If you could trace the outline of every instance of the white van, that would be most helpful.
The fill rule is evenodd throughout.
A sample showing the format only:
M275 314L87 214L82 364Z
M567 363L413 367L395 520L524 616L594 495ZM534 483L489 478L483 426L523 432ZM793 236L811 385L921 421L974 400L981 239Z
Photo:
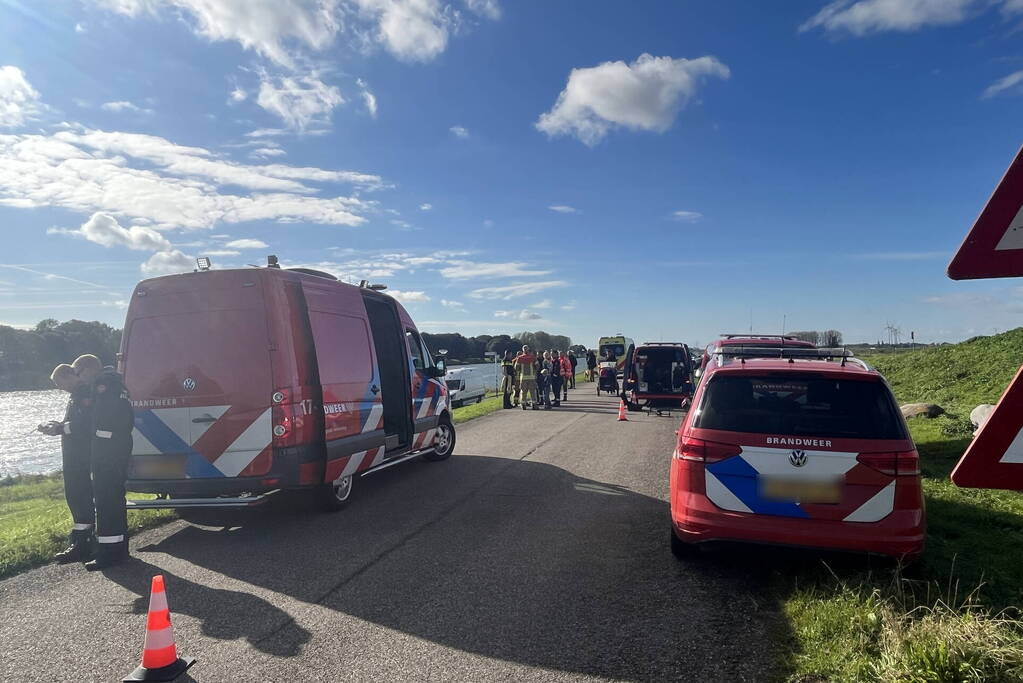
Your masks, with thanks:
M452 407L462 406L473 402L478 403L482 401L486 393L486 385L482 375L476 368L453 368L447 371L446 382Z

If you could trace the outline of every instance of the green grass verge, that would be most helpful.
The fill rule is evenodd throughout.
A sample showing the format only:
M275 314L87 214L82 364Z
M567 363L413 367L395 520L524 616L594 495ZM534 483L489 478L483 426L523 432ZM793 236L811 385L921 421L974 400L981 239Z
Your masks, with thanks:
M57 474L45 476L27 476L0 482L0 578L49 562L53 554L66 546L67 536L72 523L64 498L62 477ZM174 518L173 511L154 510L129 513L129 526L131 531L152 527ZM140 493L132 497L141 497Z
M971 439L968 412L979 403L995 403L1023 360L1023 329L954 345L868 358L888 379L900 403L927 402L940 404L948 414L932 420L916 418L908 422L921 457L928 522L927 550L908 578L896 568L809 570L796 577L775 580L790 634L789 649L782 666L783 678L795 681L903 681L923 683L953 681L1023 681L1023 623L1019 619L1019 607L1023 602L1023 492L958 489L948 476Z

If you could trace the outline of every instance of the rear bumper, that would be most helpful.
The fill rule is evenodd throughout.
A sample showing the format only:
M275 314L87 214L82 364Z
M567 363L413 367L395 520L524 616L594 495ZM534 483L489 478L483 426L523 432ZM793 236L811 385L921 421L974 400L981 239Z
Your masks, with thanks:
M130 499L126 500L126 509L131 510L160 509L186 509L199 508L238 509L249 508L265 503L274 491L257 495L232 497L178 498L166 498L134 500Z
M925 527L923 510L896 510L878 523L859 523L824 520L809 520L723 511L701 494L685 494L686 504L680 509L672 505L672 522L677 537L684 542L693 543L720 541L735 541L776 545L862 552L911 559L922 553L924 547Z

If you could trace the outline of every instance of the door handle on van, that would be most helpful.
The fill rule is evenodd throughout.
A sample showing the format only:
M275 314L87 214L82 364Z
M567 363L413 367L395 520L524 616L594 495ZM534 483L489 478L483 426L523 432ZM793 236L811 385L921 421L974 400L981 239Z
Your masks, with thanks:
M201 417L193 418L192 421L194 423L212 423L217 421L217 418L208 415Z
M378 386L374 384L375 385L371 386L370 390L374 395L379 394L380 390Z

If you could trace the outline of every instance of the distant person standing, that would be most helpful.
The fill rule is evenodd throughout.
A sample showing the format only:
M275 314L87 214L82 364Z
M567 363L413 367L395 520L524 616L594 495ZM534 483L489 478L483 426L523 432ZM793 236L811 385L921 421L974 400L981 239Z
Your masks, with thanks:
M594 381L595 377L595 370L597 366L597 361L595 352L591 349L589 349L586 354L587 376L589 381Z
M93 490L96 513L96 557L86 565L89 570L100 569L117 564L128 558L127 519L125 504L125 485L132 448L133 410L121 376L111 367L104 368L96 355L82 355L72 363L80 379L91 384L93 400L93 417L91 447Z
M569 379L569 384L568 388L575 389L576 387L576 378L578 359L573 350L568 350L568 359L571 367L571 371Z
M574 367L567 353L562 353L560 358L561 366L562 383L563 401L567 401L569 386L574 377Z
M538 372L538 386L540 401L546 411L552 408L550 396L552 364L550 351L544 351L540 360L540 366Z
M553 395L553 407L560 407L561 399L562 388L564 381L560 350L554 350L551 355L550 388Z
M513 351L507 350L502 361L502 381L503 409L509 409L514 408L513 400L513 396L515 396L517 384L516 379L516 374ZM517 396L514 400L517 403Z
M532 410L538 410L536 357L528 345L524 345L520 354L517 355L513 362L517 372L520 395L519 400L523 410L527 410L527 405L531 404Z
M50 379L57 388L70 394L63 421L39 425L38 431L51 436L61 435L62 467L65 498L72 517L73 524L67 548L57 553L53 558L59 563L84 562L92 558L93 550L95 516L91 475L91 441L92 407L91 386L80 379L71 365L61 364L54 369Z

